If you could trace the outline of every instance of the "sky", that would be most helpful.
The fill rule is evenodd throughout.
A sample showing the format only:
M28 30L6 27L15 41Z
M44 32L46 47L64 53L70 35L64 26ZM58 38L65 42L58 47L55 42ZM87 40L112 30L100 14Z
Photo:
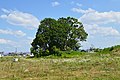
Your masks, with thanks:
M1 51L8 52L12 52L16 50L20 52L28 52L30 51L31 43L34 38L41 20L42 20L45 18L52 18L57 19L61 17L66 17L70 16L76 18L81 22L83 23L85 30L88 34L88 37L86 42L82 42L81 45L82 47L80 48L84 49L91 48L89 47L93 46L97 48L103 48L112 46L116 45L120 45L120 4L119 6L120 0L0 0L0 53Z

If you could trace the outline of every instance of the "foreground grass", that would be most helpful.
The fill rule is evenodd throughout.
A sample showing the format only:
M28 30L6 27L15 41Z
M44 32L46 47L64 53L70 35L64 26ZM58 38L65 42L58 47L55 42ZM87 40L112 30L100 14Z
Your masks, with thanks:
M31 59L19 58L19 60L18 62L14 62L12 61L12 57L6 57L0 58L0 80L120 80L120 56L116 55L108 54L99 54L94 53L90 54L86 54L82 56L74 58L63 58L53 59L47 58Z

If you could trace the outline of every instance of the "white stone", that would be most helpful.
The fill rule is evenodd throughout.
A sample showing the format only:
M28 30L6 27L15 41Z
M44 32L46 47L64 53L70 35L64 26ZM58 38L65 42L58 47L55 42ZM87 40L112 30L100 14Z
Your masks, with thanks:
M16 62L18 61L18 58L14 58L13 61Z

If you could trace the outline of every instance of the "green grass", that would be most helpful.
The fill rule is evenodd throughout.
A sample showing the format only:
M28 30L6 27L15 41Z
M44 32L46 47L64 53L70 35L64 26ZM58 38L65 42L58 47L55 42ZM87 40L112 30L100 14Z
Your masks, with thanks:
M77 58L85 55L86 54L88 53L77 51L61 51L62 55L61 53L61 56L50 55L46 57L46 56L42 58L48 58L50 59L53 58L51 59L55 58L53 59L64 58Z
M14 62L12 61L13 57L6 57L0 58L0 80L120 80L120 56L116 55L106 54L99 54L95 53L89 54L80 54L79 56L78 52L75 52L70 55L71 54L63 54L65 55L69 57L70 58L37 58L29 58L27 59L23 58L19 58L19 60L18 62ZM75 57L72 57L73 56Z
M115 45L117 46L114 46L102 49L100 52L97 53L104 54L108 54L112 53L117 52L117 55L119 51L120 53L120 45Z

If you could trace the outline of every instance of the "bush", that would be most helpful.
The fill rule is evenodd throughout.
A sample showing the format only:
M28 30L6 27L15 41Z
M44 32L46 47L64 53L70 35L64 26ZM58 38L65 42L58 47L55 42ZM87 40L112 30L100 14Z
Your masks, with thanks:
M106 53L104 54L108 53L111 53L114 49L113 45L112 47L105 48L99 52L102 53Z
M50 55L48 48L47 50L46 50L42 52L42 56L46 56Z
M56 55L57 56L61 56L62 54L63 53L59 50L61 49L56 48L56 46L53 46L52 49L52 54Z
M96 48L95 47L94 52L99 52L103 49Z

